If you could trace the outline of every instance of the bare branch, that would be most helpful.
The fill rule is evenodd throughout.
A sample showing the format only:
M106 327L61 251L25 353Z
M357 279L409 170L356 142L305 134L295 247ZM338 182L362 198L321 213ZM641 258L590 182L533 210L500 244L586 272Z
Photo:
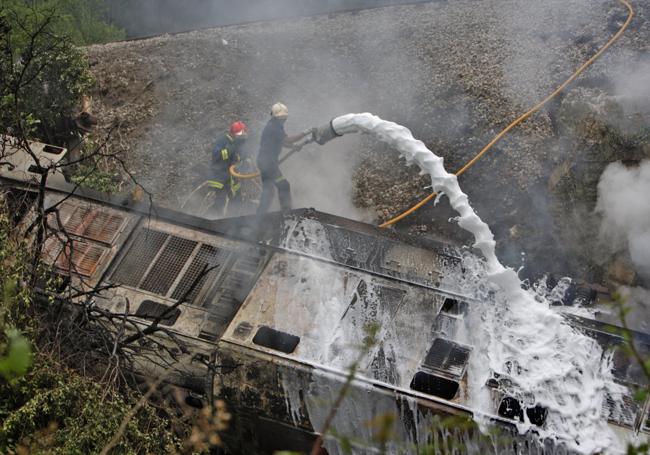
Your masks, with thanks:
M158 326L161 321L166 317L172 314L174 310L183 303L186 302L188 297L205 275L218 267L218 265L210 267L206 264L199 273L185 292L173 305L169 307L152 321L150 325L145 328L141 333L134 334L126 338L122 343L127 344L131 343L145 336L150 335L160 330L161 330Z

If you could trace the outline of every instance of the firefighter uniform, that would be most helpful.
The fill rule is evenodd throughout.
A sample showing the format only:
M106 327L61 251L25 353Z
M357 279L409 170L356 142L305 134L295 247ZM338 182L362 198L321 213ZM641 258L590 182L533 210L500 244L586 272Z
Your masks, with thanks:
M257 160L257 164L261 174L262 184L262 193L260 199L260 204L257 211L258 216L267 212L272 202L274 194L274 191L277 187L281 209L286 210L290 209L292 204L291 198L290 185L281 172L279 168L279 156L283 147L283 143L287 136L284 129L284 119L274 117L269 120L262 133L260 147Z
M241 146L243 142L234 139L230 133L226 133L219 137L212 153L211 170L211 177L207 183L209 187L213 189L216 198L214 207L219 213L223 213L224 207L228 200L228 208L227 212L230 214L235 213L239 209L241 202L240 182L229 174L229 168L233 165L237 164L241 159Z

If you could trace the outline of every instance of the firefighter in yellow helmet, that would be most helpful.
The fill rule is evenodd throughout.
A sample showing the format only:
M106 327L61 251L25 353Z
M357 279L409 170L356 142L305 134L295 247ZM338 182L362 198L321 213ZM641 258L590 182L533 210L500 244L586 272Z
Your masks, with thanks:
M258 216L267 212L272 202L275 190L277 187L281 210L289 210L292 206L290 185L279 169L279 157L283 147L288 147L313 133L309 130L289 137L284 130L284 124L288 116L288 109L283 103L277 103L272 106L270 119L263 130L257 160L257 165L261 173L262 185L262 192L257 212Z

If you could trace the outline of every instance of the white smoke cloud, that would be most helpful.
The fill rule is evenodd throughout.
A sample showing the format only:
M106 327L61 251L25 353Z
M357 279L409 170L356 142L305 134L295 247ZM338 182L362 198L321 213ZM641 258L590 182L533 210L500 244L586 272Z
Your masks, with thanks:
M603 244L613 253L627 249L639 275L650 281L650 204L648 200L650 193L650 160L645 160L637 167L629 168L618 162L610 164L602 174L598 187L598 202L595 210L603 215L600 234Z
M512 8L502 18L498 26L507 31L504 35L508 49L507 57L502 64L503 91L514 102L529 106L541 100L555 87L575 70L577 66L594 53L591 44L600 43L600 37L609 35L602 29L606 26L604 6L612 3L601 0L554 0L536 1L532 0L517 8Z
M615 82L615 92L617 96L617 100L622 104L627 113L650 113L650 57L633 62L622 62L620 66L620 72L616 75Z

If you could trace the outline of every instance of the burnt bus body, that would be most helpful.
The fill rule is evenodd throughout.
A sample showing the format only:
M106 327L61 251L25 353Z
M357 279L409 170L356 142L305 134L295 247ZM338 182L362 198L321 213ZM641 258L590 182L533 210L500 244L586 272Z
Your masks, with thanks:
M468 363L473 349L458 336L465 317L479 303L464 295L457 278L463 274L460 249L442 242L402 235L389 230L307 209L270 213L258 224L252 216L210 221L159 207L76 188L56 177L46 190L46 207L58 205L58 216L49 219L54 231L63 228L76 244L71 255L58 237L49 236L44 248L45 259L80 287L117 285L97 297L94 304L113 313L128 311L140 319L142 328L185 295L184 302L160 322L187 347L163 367L144 360L137 365L138 372L151 378L168 373L170 382L187 390L188 401L199 407L212 398L224 399L234 419L224 436L230 453L272 453L276 450L309 451L346 382L349 369L354 363L356 374L338 408L323 447L329 454L341 453L341 446L350 444L354 453L373 453L385 446L389 453L414 453L432 442L439 452L510 453L563 453L564 447L535 442L534 435L517 435L514 424L524 411L530 419L543 426L544 410L518 408L515 399L501 395L496 378L493 391L494 411L489 417L501 430L498 436L482 436L475 427L449 425L456 418L472 418L473 412L467 404ZM612 427L622 434L648 434L647 404L627 399L623 403L607 402L606 406ZM570 322L610 349L623 343L603 322L571 317ZM614 358L614 375L621 384L647 385L641 373L618 350ZM27 171L17 176L2 172L2 186L13 198L35 193ZM392 435L388 443L382 442L380 426L389 420ZM364 346L365 332L373 325L377 342ZM636 334L641 349L647 352L650 344L645 334ZM215 267L197 281L204 267Z

